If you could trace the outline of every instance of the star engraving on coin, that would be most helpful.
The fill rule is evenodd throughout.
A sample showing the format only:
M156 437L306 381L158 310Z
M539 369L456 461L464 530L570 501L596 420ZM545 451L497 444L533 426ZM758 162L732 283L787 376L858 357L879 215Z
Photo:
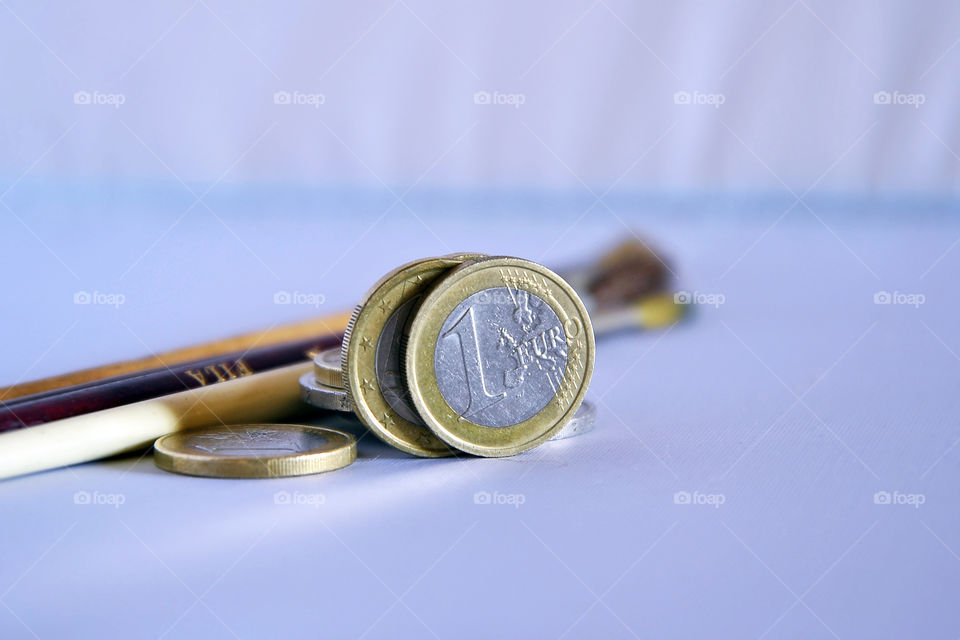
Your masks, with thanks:
M371 381L367 378L363 378L361 382L361 387L365 393L374 392L375 388Z
M433 442L433 438L429 434L425 433L417 434L417 442L423 446L430 446Z
M420 288L424 283L424 279L422 275L418 274L418 275L410 279L406 280L403 286L402 291L402 296L406 296L409 290L416 290Z
M425 425L414 407L404 380L402 355L408 321L418 308L425 290L452 269L481 254L458 254L457 256L421 259L399 266L384 276L362 297L351 318L341 352L341 366L344 384L353 402L353 409L357 416L377 437L402 451L424 457L437 457L451 455L453 451ZM372 392L366 382L373 386Z

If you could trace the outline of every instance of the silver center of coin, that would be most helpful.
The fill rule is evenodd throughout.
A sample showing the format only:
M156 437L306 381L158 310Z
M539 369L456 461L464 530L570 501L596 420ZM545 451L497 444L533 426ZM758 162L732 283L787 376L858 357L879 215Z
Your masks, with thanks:
M387 320L379 337L376 348L376 376L382 395L390 407L405 420L414 424L423 426L424 423L415 409L402 375L401 350L401 337L411 315L423 296L417 295L400 305Z
M299 433L282 430L259 429L216 433L200 434L190 437L186 443L188 447L210 454L226 456L265 456L284 455L309 451L324 446L328 441L325 436L311 433Z
M567 362L566 334L558 316L548 304L536 295L523 290L498 287L477 292L461 302L443 322L435 352L434 367L438 386L445 400L461 418L485 427L507 427L527 420L542 410L555 396L563 378Z

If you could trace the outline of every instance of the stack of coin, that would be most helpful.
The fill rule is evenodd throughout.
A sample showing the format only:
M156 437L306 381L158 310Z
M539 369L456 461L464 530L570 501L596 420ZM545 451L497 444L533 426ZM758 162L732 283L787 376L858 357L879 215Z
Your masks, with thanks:
M352 405L342 384L342 376L340 372L340 350L335 348L320 352L314 359L314 371L306 373L300 377L301 399L314 406L325 409L348 412L353 412Z
M354 413L378 438L403 451L423 457L440 457L462 452L483 456L506 456L526 451L550 439L566 437L590 430L596 417L592 405L578 413L592 375L595 351L593 330L586 308L570 285L549 269L524 259L467 254L456 254L413 261L389 272L367 292L351 316L338 361L329 351L317 355L314 371L301 377L302 398L315 406Z

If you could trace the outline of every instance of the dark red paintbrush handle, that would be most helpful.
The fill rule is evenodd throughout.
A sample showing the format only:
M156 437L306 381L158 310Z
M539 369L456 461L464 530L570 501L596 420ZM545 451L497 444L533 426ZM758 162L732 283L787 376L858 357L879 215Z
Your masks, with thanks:
M69 417L106 409L229 380L302 361L311 357L315 352L340 346L343 334L337 333L330 335L265 347L167 367L162 367L19 398L0 404L0 432L27 427Z

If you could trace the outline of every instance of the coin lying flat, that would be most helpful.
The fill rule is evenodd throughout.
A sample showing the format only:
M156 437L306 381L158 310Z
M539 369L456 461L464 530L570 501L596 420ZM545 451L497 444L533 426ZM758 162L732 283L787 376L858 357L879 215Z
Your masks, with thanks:
M584 400L572 419L550 438L551 441L560 440L585 434L593 430L596 424L597 416L597 411L595 405L588 400Z
M356 458L356 440L348 434L328 428L285 424L251 424L210 427L169 434L158 439L154 446L154 460L157 467L168 471L197 476L233 478L270 478L303 475L338 469L350 465Z
M339 346L319 352L314 359L314 372L317 383L318 382L331 387L342 388L343 383L341 369L341 349Z
M343 389L323 384L316 379L314 372L306 372L299 378L300 390L300 396L302 400L316 407L331 410L349 412L353 411L347 392Z
M341 365L344 383L351 405L361 421L383 441L405 452L424 457L437 457L450 455L454 452L427 427L411 401L403 376L401 352L405 329L433 282L466 260L477 257L481 254L458 254L454 256L419 260L403 265L385 275L365 294L350 320L343 341Z
M592 376L595 350L593 331L586 308L573 289L563 279L541 265L521 259L500 257L475 259L449 272L424 299L419 312L409 327L405 361L409 394L420 416L438 437L456 449L482 456L508 456L533 448L559 432L573 417L582 402Z

